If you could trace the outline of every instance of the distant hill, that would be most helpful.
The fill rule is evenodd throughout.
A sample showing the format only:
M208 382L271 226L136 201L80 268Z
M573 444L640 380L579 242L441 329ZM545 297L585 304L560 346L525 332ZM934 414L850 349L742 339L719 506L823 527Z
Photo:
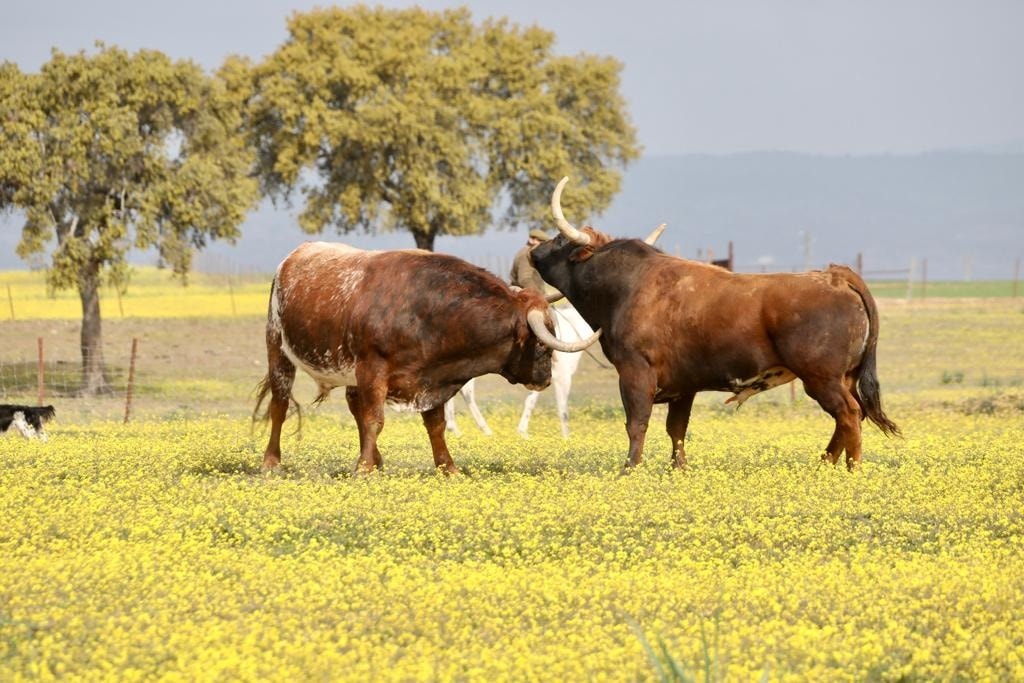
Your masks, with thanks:
M576 224L588 223L617 236L644 235L662 220L670 225L660 245L667 251L692 258L710 248L723 257L729 240L734 241L737 265L743 270L787 270L804 267L806 231L810 236L810 263L817 268L831 261L851 263L861 251L866 271L906 269L912 259L927 259L929 279L962 279L968 267L972 279L1007 279L1012 277L1014 257L1024 256L1024 153L1011 144L994 151L948 151L909 156L820 156L781 152L762 152L716 156L708 155L646 156L627 169L623 190L603 217L568 216ZM239 244L216 243L196 259L200 269L270 271L300 241L311 238L301 232L287 212L267 205L248 218ZM492 231L479 238L439 238L437 249L454 253L501 272L525 238L525 231ZM398 233L378 236L328 234L318 239L342 240L366 248L412 248L411 235ZM14 253L20 224L10 217L0 218L0 268L22 268L26 266ZM151 264L152 254L137 258Z
M746 270L802 268L804 261L804 230L811 235L811 263L818 267L830 261L851 263L862 251L865 270L907 268L911 258L928 259L928 278L963 278L966 257L970 259L974 278L1012 278L1013 257L1024 254L1024 154L1000 154L947 152L908 156L825 157L776 152L720 156L647 157L630 169L624 189L609 213L609 225L628 217L645 225L662 218L671 224L662 245L671 251L678 242L684 256L694 256L696 248L710 248L722 255L729 239L735 243L737 265Z

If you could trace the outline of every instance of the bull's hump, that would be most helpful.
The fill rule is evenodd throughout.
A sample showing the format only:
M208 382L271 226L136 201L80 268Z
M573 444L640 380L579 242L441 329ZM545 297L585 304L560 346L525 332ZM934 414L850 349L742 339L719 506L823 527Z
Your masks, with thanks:
M359 256L373 253L346 244L318 241L314 242L305 242L294 250L285 261L329 261L341 257Z

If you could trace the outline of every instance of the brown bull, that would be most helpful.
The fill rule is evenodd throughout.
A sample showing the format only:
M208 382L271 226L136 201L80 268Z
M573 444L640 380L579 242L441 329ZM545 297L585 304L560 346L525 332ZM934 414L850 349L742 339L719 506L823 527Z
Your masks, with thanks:
M301 368L318 383L321 401L335 387L346 387L346 400L358 426L360 449L356 472L383 467L376 440L384 424L384 402L420 412L430 439L435 465L448 473L457 472L445 443L443 406L470 378L496 372L512 383L521 383L530 388L545 388L551 380L551 350L579 351L595 341L600 333L578 343L561 343L553 334L553 322L543 295L530 291L514 291L492 274L455 257L418 250L396 251L365 251L339 244L308 242L295 249L279 266L271 290L266 333L269 370L259 389L255 415L269 392L271 432L263 463L267 469L280 465L280 432L289 406L296 368Z
M754 394L801 378L806 391L835 421L835 430L822 458L834 464L845 450L847 467L854 469L861 459L861 422L866 416L889 436L900 432L882 409L875 364L879 325L876 305L864 281L847 267L832 265L827 270L796 274L735 274L718 267L668 256L638 240L615 240L589 227L577 230L563 218L559 199L567 177L559 183L552 197L552 211L561 234L533 249L532 261L543 279L563 292L592 328L602 329L601 348L617 369L630 445L626 469L640 463L653 403L668 403L667 427L675 467L685 467L684 439L695 394L700 391L729 391L738 405Z

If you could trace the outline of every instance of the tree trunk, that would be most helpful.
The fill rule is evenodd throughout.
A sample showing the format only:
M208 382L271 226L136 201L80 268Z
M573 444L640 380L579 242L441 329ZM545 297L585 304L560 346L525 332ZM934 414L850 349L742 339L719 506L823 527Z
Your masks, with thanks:
M82 355L82 383L79 393L84 396L91 396L112 393L112 389L106 376L103 359L99 291L99 263L91 262L83 266L80 272L78 287L82 305L83 316L82 320L80 346Z
M425 233L417 231L413 231L413 235L416 243L417 248L433 252L434 248L435 233Z

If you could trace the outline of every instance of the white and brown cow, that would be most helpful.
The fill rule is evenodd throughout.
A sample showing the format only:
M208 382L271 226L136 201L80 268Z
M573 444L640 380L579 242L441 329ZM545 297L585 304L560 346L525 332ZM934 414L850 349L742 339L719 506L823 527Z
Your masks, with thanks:
M306 242L291 253L278 267L271 290L266 336L270 371L259 387L255 416L268 392L271 435L264 456L263 468L273 468L280 464L280 434L290 401L296 368L301 368L318 383L321 401L334 387L346 387L346 399L359 429L360 453L354 469L363 473L383 466L376 440L384 424L384 403L420 411L429 436L435 465L448 473L457 472L445 441L443 405L472 377L495 372L511 382L542 389L551 381L551 350L579 350L596 341L599 334L573 345L556 340L547 301L537 292L513 291L497 277L456 257L418 250L366 251L336 243Z

